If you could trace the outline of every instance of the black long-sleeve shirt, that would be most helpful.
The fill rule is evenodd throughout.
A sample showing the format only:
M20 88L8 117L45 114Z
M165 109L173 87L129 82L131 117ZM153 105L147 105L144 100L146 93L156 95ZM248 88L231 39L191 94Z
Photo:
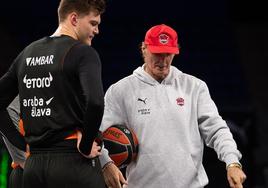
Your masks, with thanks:
M15 60L8 71L0 80L0 110L5 109L19 92L20 98L21 115L24 123L25 135L25 139L30 146L37 147L48 147L62 140L77 128L81 128L83 136L80 146L80 150L85 154L89 154L91 149L92 144L97 134L102 119L104 104L104 96L101 77L101 63L97 52L91 47L75 40L68 36L64 36L57 37L46 37L31 44L24 49Z
M0 128L1 126L0 132L1 136L2 136L9 140L9 142L15 146L19 149L25 151L26 151L26 145L25 141L23 137L19 132L14 125L10 116L10 115L6 109L4 109L0 111Z

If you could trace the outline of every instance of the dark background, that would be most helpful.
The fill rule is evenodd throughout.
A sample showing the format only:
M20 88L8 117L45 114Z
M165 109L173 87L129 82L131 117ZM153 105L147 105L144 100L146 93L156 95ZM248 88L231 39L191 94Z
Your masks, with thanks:
M195 0L167 0L163 1L147 0L126 1L114 0L107 0L107 9L102 18L102 22L100 26L100 35L94 39L93 45L99 53L103 64L103 81L105 90L113 83L130 74L138 66L142 65L142 60L140 56L138 46L143 40L146 31L153 25L164 23L171 26L178 32L181 49L181 53L175 57L173 64L185 73L191 74L205 81L208 85L212 97L218 107L219 112L228 123L233 133L243 157L242 162L248 178L244 187L253 188L268 188L268 149L267 145L268 135L267 107L268 103L268 78L265 67L268 59L268 35L268 22L267 11L262 1L249 2L240 0L233 1L229 0L209 0L205 1ZM0 75L4 74L12 61L23 48L31 42L47 35L51 35L57 29L57 7L59 1L39 1L30 0L26 1L8 1L1 5L0 17L1 15L0 30L1 38ZM210 182L208 188L216 187L221 188L227 187L226 173L224 163L218 161L215 152L210 149L205 149L204 164L208 174ZM2 149L5 146L0 142Z

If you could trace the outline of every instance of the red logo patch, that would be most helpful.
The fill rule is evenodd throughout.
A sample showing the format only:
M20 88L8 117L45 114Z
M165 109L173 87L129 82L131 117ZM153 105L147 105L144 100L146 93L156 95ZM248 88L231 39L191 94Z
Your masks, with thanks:
M163 34L159 35L159 42L162 44L167 44L169 39L169 38L166 34Z
M184 99L180 97L176 99L177 105L183 106L184 104Z

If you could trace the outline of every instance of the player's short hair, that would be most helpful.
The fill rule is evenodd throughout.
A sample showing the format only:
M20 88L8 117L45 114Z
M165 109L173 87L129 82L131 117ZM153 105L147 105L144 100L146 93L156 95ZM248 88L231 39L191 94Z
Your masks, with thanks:
M95 12L98 14L102 14L105 10L106 5L104 0L61 0L58 9L58 15L59 23L65 20L66 19L68 14L72 12L76 12L77 14L82 16L85 15L90 14L88 13L92 11Z

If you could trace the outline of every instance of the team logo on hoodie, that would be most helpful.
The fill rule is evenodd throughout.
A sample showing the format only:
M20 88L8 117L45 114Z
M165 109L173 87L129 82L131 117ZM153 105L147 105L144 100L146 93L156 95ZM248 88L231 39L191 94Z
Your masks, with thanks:
M177 105L182 106L184 106L184 99L180 97L176 99Z

